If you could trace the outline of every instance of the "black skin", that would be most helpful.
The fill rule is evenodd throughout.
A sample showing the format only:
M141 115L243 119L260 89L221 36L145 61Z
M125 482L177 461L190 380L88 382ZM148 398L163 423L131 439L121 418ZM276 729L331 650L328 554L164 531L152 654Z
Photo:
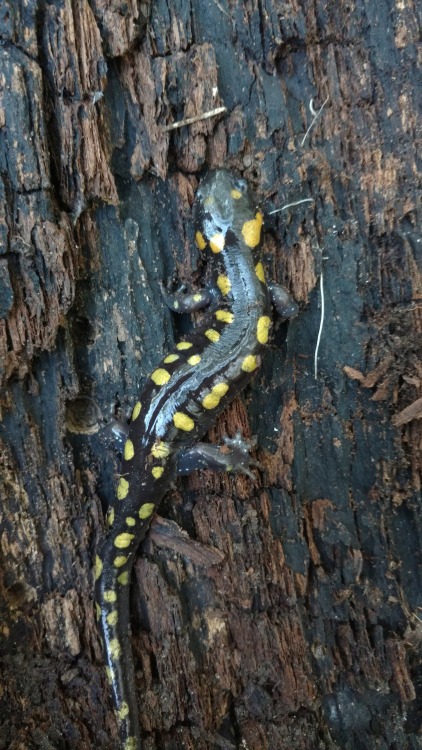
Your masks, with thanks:
M117 496L110 510L112 522L109 530L99 542L97 553L95 597L116 714L118 719L121 750L141 750L141 745L132 653L129 638L129 589L130 575L137 548L147 532L153 513L176 476L189 473L198 468L242 472L254 479L250 466L258 466L249 456L249 446L238 433L233 440L226 439L227 452L223 452L216 446L198 442L214 423L217 417L256 372L266 341L272 303L283 318L297 314L297 305L282 287L266 283L257 265L260 261L261 214L257 213L255 199L246 182L225 169L208 173L198 189L194 208L197 243L207 263L211 282L210 289L194 292L165 293L168 305L177 312L188 312L211 305L210 311L201 326L195 329L184 344L165 357L152 374L139 397L140 407L130 425L125 445Z

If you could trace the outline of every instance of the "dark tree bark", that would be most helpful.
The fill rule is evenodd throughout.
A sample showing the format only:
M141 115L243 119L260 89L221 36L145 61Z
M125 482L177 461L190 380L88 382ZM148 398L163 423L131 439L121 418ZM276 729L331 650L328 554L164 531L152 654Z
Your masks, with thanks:
M246 436L257 435L257 456L264 466L255 485L247 478L201 472L176 484L139 553L132 590L133 638L140 716L146 750L241 748L245 750L421 748L421 533L420 492L422 392L420 242L417 238L417 13L413 0L369 2L199 0L149 3L96 0L6 2L1 3L1 153L0 358L2 385L0 547L0 750L113 748L117 736L93 613L91 571L94 551L119 466L110 428L114 416L125 419L146 374L191 322L177 319L162 305L160 280L198 281L190 209L200 170L223 165L238 170L253 184L267 213L265 259L273 279L288 286L302 307L296 320L278 328L257 379L220 419L209 437L215 442L240 428ZM223 106L227 112L171 131L168 125ZM321 313L320 271L323 275L325 314L315 379L314 356ZM275 215L269 211L299 202ZM309 131L314 115L326 103Z

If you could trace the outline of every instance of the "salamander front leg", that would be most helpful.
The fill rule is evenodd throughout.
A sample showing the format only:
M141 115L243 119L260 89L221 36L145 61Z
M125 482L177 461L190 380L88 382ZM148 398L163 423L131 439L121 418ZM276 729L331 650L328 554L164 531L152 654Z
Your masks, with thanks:
M269 292L271 302L277 312L283 320L294 317L298 314L299 310L298 304L296 302L283 286L268 281L267 285Z
M125 424L115 418L112 418L111 422L105 429L109 433L111 432L113 437L116 450L122 451L125 443L127 439L129 432L129 424Z
M172 292L161 283L160 284L162 293L168 307L175 312L180 313L190 313L203 308L209 305L213 299L213 293L206 289L200 289L202 290L192 292L186 291L186 286L182 285L174 292Z
M205 443L198 443L179 454L177 464L177 471L178 475L186 475L191 473L196 470L208 468L215 471L228 472L237 472L245 474L255 481L255 477L249 467L253 466L258 468L262 468L260 464L250 456L249 452L253 446L251 442L244 440L240 432L237 432L234 438L224 437L224 445L230 449L226 452L222 452L219 446Z

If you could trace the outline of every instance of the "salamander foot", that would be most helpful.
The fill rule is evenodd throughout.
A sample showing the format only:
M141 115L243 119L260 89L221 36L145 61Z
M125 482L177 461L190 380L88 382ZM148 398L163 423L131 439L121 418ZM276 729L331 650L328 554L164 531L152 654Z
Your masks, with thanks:
M222 452L219 446L206 443L198 443L179 454L177 464L177 473L180 475L187 475L198 469L210 469L215 471L232 472L238 472L246 475L255 481L255 477L249 467L252 466L259 468L263 468L256 460L251 457L249 452L256 443L244 440L239 430L233 438L223 437L223 443L230 450L227 452Z

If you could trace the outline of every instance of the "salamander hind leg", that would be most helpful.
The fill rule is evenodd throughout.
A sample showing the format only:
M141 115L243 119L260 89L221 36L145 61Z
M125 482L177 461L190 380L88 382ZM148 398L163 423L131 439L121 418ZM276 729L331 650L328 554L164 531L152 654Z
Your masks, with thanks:
M262 468L260 464L250 456L250 451L253 447L253 443L246 441L238 430L234 438L224 437L224 444L229 450L226 452L222 452L219 446L205 443L198 443L179 454L177 462L177 471L178 475L187 475L198 469L210 469L214 471L229 472L238 472L249 476L254 482L256 478L249 467L253 467Z

